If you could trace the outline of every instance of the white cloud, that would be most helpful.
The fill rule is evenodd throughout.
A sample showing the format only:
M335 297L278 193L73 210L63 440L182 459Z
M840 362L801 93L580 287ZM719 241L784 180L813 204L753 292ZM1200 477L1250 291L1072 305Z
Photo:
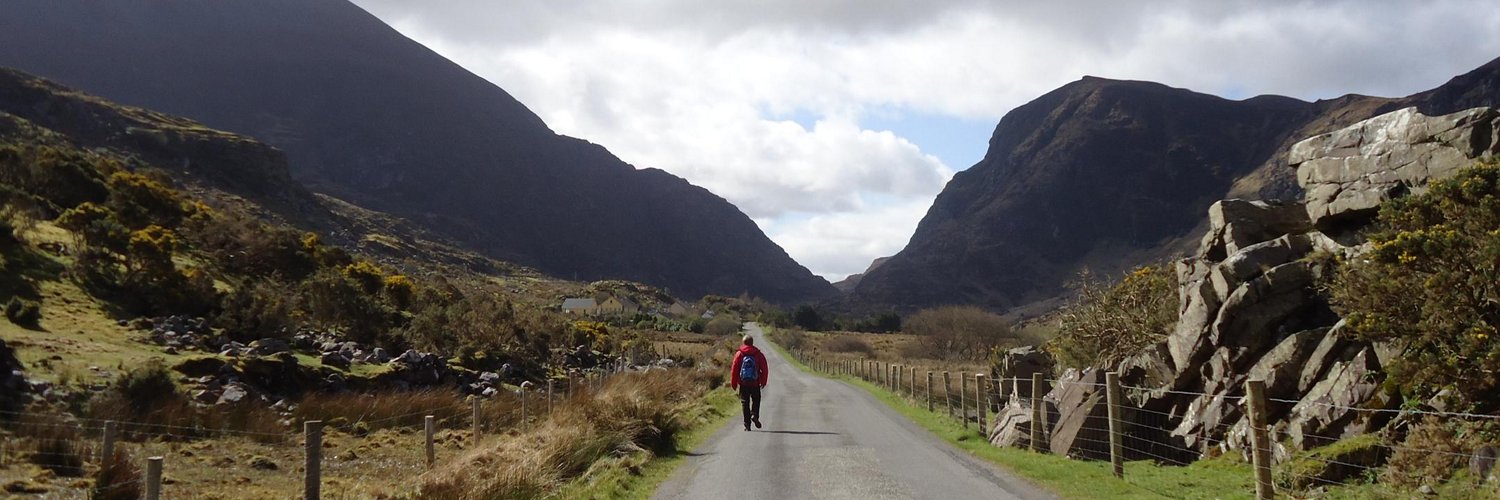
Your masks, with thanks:
M871 259L898 251L953 169L897 134L860 127L870 113L895 111L996 121L1008 110L1083 75L1160 81L1169 85L1240 96L1274 93L1309 99L1333 97L1348 92L1398 96L1428 88L1500 55L1500 10L1481 0L1440 0L1428 2L1191 0L1002 2L971 0L916 2L892 0L768 0L763 2L522 0L491 2L476 0L354 0L404 33L507 89L559 132L600 143L631 164L665 169L728 198L763 226L793 257L829 279L863 270Z

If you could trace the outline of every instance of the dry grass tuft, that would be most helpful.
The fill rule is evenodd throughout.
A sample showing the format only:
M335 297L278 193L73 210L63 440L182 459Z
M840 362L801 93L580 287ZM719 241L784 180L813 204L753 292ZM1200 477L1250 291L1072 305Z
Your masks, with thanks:
M116 450L111 458L103 463L96 475L94 484L90 492L90 498L101 500L131 500L141 498L143 494L143 486L140 480L142 472L135 464L130 454L122 450Z
M823 349L828 352L861 354L868 358L876 358L876 352L874 347L867 342L856 337L847 335L841 335L826 339L822 344Z
M448 389L425 390L364 394L356 393L316 394L303 398L293 413L296 421L319 420L352 433L356 429L373 430L391 428L421 426L426 415L433 415L436 419L455 424L468 422L470 408L458 392ZM487 402L486 407L499 406Z
M84 475L84 457L83 441L78 428L74 425L48 421L39 416L28 416L20 425L18 434L29 437L34 447L27 458L35 465L51 471L59 476L78 477Z
M424 498L530 498L541 496L565 482L585 474L595 463L604 458L642 453L663 453L673 451L677 434L683 427L682 412L707 391L713 374L702 370L669 370L617 375L591 399L578 398L556 409L554 413L535 427L512 438L488 443L424 475L419 497Z

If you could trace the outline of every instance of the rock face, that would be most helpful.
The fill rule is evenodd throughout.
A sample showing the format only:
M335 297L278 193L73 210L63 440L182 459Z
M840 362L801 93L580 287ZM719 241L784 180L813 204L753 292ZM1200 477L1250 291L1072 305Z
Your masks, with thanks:
M1408 108L1298 143L1292 156L1310 196L1306 204L1223 200L1210 206L1208 230L1195 256L1178 262L1179 319L1168 339L1117 364L1124 385L1136 387L1127 421L1144 433L1163 429L1156 459L1191 460L1179 452L1242 451L1249 439L1243 399L1246 380L1266 381L1269 417L1277 456L1288 457L1290 449L1308 449L1382 428L1389 413L1352 411L1348 408L1396 408L1400 403L1380 390L1382 363L1397 351L1344 338L1344 325L1316 291L1325 270L1315 252L1356 256L1365 248L1356 237L1327 235L1332 228L1345 233L1368 224L1379 201L1423 189L1427 182L1449 176L1480 158L1497 155L1497 111L1483 108L1432 118ZM1101 427L1100 383L1100 370L1065 373L1046 398L1058 414L1047 422L1053 453L1088 458L1107 458L1107 450L1091 432ZM1015 444L1022 423L1029 425L1029 416L1013 415L1011 403L990 436L998 444ZM1021 356L1007 353L1002 363Z
M930 208L907 247L879 268L864 275L847 300L851 307L913 309L948 303L977 303L996 309L1013 309L1056 300L1081 266L1105 274L1193 252L1191 244L1202 226L1201 212L1223 198L1301 199L1297 170L1286 168L1292 144L1393 110L1414 106L1425 115L1442 115L1480 106L1500 106L1500 62L1499 58L1434 90L1399 99L1352 95L1311 103L1270 95L1234 102L1152 83L1087 78L1066 85L1008 113L997 125L984 160L955 176ZM1210 214L1216 227L1229 232L1212 232L1207 238L1230 254L1247 245L1307 230L1283 225L1313 223L1284 204L1223 203ZM1344 180L1333 167L1318 169L1320 182L1339 186L1309 187L1307 210L1317 213L1374 206L1387 184L1385 179ZM1390 116L1384 124L1367 124L1366 131L1352 129L1320 141L1326 149L1304 147L1290 154L1298 164L1318 156L1326 166L1359 151L1345 147L1406 124ZM1483 115L1435 120L1424 131L1408 130L1411 135L1458 141L1461 128L1484 136ZM1387 133L1390 149L1417 158L1425 154ZM1403 169L1391 175L1411 179L1423 174Z
M620 278L663 286L684 297L750 294L783 303L836 295L832 286L795 262L744 214L721 197L658 169L636 169L598 145L554 133L540 118L503 90L411 40L346 0L272 0L230 3L60 0L7 5L0 23L0 66L14 67L118 101L192 118L215 128L253 136L287 153L291 175L315 190L414 221L488 255L572 279Z
M1495 154L1500 148L1500 112L1490 108L1476 108L1441 116L1426 116L1411 107L1377 117L1348 128L1307 139L1296 144L1291 148L1290 161L1297 170L1298 181L1307 191L1307 216L1319 227L1332 227L1340 221L1354 219L1357 224L1371 217L1381 203L1418 187L1430 179L1447 177L1476 158Z

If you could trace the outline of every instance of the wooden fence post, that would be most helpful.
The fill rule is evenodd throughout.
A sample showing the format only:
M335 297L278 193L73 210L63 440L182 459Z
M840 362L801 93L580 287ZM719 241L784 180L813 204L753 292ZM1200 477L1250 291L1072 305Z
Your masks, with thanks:
M524 431L528 426L527 403L527 382L523 382L520 387L521 427Z
M943 371L943 384L945 405L948 416L951 418L955 415L953 408L953 403L951 395L951 386L950 373L947 371Z
M481 434L481 402L479 397L475 396L472 400L472 442L476 447Z
M110 463L113 457L116 438L117 423L114 421L105 421L104 424L100 460L101 465Z
M968 378L961 373L960 376L959 406L960 410L960 418L962 426L966 431L968 424L968 410L966 404L966 395L968 388Z
M147 458L146 478L145 493L144 498L147 500L159 500L161 495L162 470L164 457L158 456Z
M902 365L897 365L896 367L893 391L898 398L901 397L901 387L903 382L903 378L905 374L905 367Z
M547 382L546 392L547 404L547 409L549 416L553 413L554 398L553 394L553 390L554 380L548 377Z
M1110 452L1113 472L1116 477L1123 478L1123 424L1121 415L1123 400L1118 372L1106 372L1107 399L1110 439Z
M930 413L934 410L933 395L933 372L930 370L926 370L926 391L927 409Z
M1251 380L1246 382L1246 390L1248 401L1249 428L1252 434L1252 442L1253 446L1252 455L1256 476L1256 491L1258 499L1267 500L1274 498L1274 486L1272 482L1271 458L1270 442L1266 425L1266 407L1265 384L1264 380Z
M1045 421L1046 416L1045 405L1041 388L1042 384L1042 373L1032 373L1031 399L1032 411L1032 418L1030 430L1031 451L1038 452L1042 451L1041 441L1046 425Z
M434 435L435 429L435 418L431 415L425 415L424 420L425 450L427 467L430 468L434 465L435 461Z
M983 374L975 374L976 390L975 399L978 410L978 426L982 435L987 435L987 414L989 410L986 397L987 393L985 381L987 377Z
M304 425L304 440L305 452L304 475L304 490L303 499L308 500L319 500L321 493L321 469L322 437L323 421L306 421Z

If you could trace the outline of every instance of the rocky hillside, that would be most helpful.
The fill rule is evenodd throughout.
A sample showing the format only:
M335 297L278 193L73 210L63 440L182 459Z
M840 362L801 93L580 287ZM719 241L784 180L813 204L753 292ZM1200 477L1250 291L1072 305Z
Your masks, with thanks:
M1378 434L1380 439L1400 439L1422 411L1461 410L1494 411L1493 393L1467 398L1436 384L1423 391L1396 390L1398 377L1411 378L1412 366L1399 367L1405 358L1421 351L1416 340L1371 341L1332 310L1327 291L1339 266L1368 259L1380 246L1367 243L1355 232L1370 228L1378 206L1390 199L1424 191L1429 183L1454 176L1477 160L1500 156L1500 113L1492 108L1476 108L1442 116L1426 116L1413 106L1296 143L1287 153L1300 185L1310 194L1306 202L1221 200L1209 208L1209 227L1192 256L1176 264L1179 304L1175 329L1165 339L1111 366L1067 370L1049 396L1048 443L1055 453L1098 458L1109 454L1083 422L1104 415L1101 390L1105 369L1120 370L1122 384L1133 387L1126 420L1152 423L1161 435L1137 435L1141 451L1181 462L1247 447L1247 420L1239 401L1247 380L1264 380L1269 401L1268 420L1278 461L1343 438ZM1024 445L1031 423L1029 402L1014 397L997 419L990 438L1003 446ZM999 364L997 377L1028 377L1031 372L1051 370L1045 355L1028 349L1014 351ZM1320 466L1295 486L1344 480L1350 470ZM1337 459L1367 467L1379 466L1388 454L1354 454ZM1467 180L1459 190L1492 189ZM1485 329L1483 324L1464 324L1463 328Z
M1302 198L1292 170L1286 167L1286 152L1294 141L1332 130L1393 109L1414 105L1426 113L1443 114L1479 104L1500 104L1500 64L1498 60L1433 90L1398 100L1354 95L1313 103L1273 95L1233 101L1153 83L1088 78L1066 85L1008 113L998 124L983 161L957 175L937 198L906 248L882 267L865 275L848 300L861 306L887 305L911 309L946 303L975 303L1003 311L1056 299L1065 293L1065 284L1084 267L1109 275L1146 262L1176 257L1190 252L1202 227L1200 215L1216 200L1230 196L1290 200Z
M736 208L718 196L658 169L635 169L596 144L555 134L534 114L501 89L421 46L345 0L279 0L226 3L68 0L14 4L0 22L0 65L17 67L119 101L193 118L210 126L256 137L286 152L292 176L313 188L373 209L399 214L493 256L537 267L546 272L569 279L623 278L666 287L679 296L749 293L780 302L835 294L833 287L793 261Z

